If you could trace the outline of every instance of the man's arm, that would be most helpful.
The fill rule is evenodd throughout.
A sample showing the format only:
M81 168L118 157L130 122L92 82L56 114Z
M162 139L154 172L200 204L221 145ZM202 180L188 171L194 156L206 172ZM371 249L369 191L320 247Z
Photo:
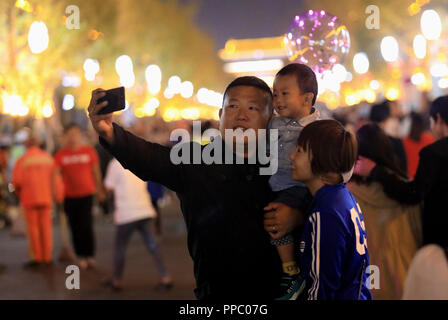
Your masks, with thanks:
M271 202L263 209L268 211L264 216L264 226L265 230L269 233L272 239L279 239L287 234L291 233L293 231L298 227L304 225L304 216L303 212L298 209L293 208L282 203L276 202ZM275 230L273 233L273 228L275 225Z
M105 194L102 181L101 172L98 163L92 167L92 169L95 182L98 199L99 202L104 202L105 198Z
M416 175L413 181L405 181L399 178L382 166L376 166L371 172L370 177L382 184L385 194L391 198L401 203L412 205L420 203L423 199L425 195L430 189L432 184L437 178L437 167L434 162L429 150L425 149L420 152L419 164Z
M64 186L62 180L61 174L59 168L55 166L52 172L52 178L51 176L52 182L52 193L57 205L59 206L63 202L64 198Z
M112 114L98 115L98 111L108 104L106 101L97 105L97 100L105 95L104 89L98 89L92 92L92 96L88 110L90 119L93 127L99 135L101 145L113 155L122 165L126 169L128 169L144 181L150 180L162 184L176 192L182 190L183 186L183 182L182 165L175 165L171 162L170 155L170 149L161 145L144 140L134 135L112 122Z

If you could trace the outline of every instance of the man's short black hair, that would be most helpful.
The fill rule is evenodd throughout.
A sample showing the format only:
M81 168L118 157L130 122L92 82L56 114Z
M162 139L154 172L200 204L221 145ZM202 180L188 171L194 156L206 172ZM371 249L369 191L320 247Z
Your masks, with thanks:
M80 129L78 130L82 131L80 126L77 124L73 122L65 126L63 132L66 133L71 129L74 128Z
M312 105L314 105L316 101L318 93L318 85L315 73L311 68L304 64L296 63L292 63L283 67L276 75L276 77L280 76L293 75L296 77L297 83L299 88L302 93L313 93L314 96L312 101Z
M376 104L371 107L370 116L370 121L377 123L380 123L384 121L390 117L390 108L389 103L387 100L381 103L377 104Z
M443 96L439 97L433 101L430 107L430 115L436 122L437 118L437 114L440 114L441 117L446 124L448 124L448 95Z
M272 113L272 107L273 95L271 90L269 86L261 79L257 77L253 76L242 76L244 77L239 77L233 80L225 89L223 97L225 98L229 90L234 87L241 86L248 86L257 88L267 93L268 97L268 105L269 105L271 110L270 110Z

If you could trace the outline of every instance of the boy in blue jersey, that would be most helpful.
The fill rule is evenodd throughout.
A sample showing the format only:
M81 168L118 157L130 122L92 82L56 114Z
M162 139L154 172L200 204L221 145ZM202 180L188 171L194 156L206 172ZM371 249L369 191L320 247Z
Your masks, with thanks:
M311 200L311 196L306 186L300 182L291 178L291 162L288 156L295 149L300 132L307 124L320 119L319 111L313 107L315 103L318 91L317 79L313 70L304 64L292 63L282 68L276 75L273 87L273 101L274 107L279 116L271 118L268 129L278 129L278 170L269 180L271 188L276 194L275 202L280 202L305 212ZM304 279L300 274L300 269L296 262L294 238L290 233L279 239L271 239L271 243L276 246L280 258L282 262L283 274L277 300L295 300L304 288Z
M357 144L353 136L338 122L334 120L320 120L307 125L302 131L298 139L298 147L289 155L292 162L292 177L306 185L314 197L308 210L300 245L300 260L301 272L306 280L305 292L308 300L371 300L372 296L366 285L367 275L365 271L369 263L369 258L364 221L361 211L354 197L346 188L344 182L349 181L357 156Z

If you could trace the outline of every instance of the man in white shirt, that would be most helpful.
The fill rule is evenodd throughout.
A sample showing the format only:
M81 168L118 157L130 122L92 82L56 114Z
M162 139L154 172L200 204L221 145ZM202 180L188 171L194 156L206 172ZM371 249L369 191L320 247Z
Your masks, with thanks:
M115 242L114 271L112 280L105 283L115 290L121 290L121 281L124 269L125 257L125 251L133 232L137 230L141 235L148 250L153 256L161 278L158 289L170 289L172 286L172 281L166 268L154 237L150 229L150 220L156 216L156 212L151 203L151 199L146 187L146 183L140 179L128 170L124 169L120 163L115 159L111 160L107 169L104 185L109 192L114 192L115 209L114 214L114 222L117 227Z

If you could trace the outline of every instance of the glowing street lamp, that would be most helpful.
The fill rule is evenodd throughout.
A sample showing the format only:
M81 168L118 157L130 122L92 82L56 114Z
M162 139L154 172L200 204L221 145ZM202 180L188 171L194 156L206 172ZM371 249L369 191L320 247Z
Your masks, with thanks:
M369 68L369 61L367 56L364 52L360 52L356 54L355 55L353 59L353 65L356 72L360 74L363 74L367 72Z
M181 84L180 93L183 98L188 98L192 97L194 90L193 84L189 81L185 81Z
M92 59L88 58L90 59L86 59L84 63L83 68L85 72L85 76L86 80L91 81L92 81L95 79L95 75L99 72L100 68L99 63L97 60Z
M426 55L426 41L425 37L419 34L415 36L413 42L413 47L415 55L418 59L424 59Z
M44 22L35 21L31 24L28 35L28 44L32 52L33 53L37 54L41 53L47 49L49 42L49 37L48 30Z
M182 84L181 81L180 77L179 77L175 75L175 76L170 77L168 81L168 87L169 87L171 92L175 94L176 94L180 93Z
M421 18L420 23L422 32L426 39L431 40L437 40L440 36L442 29L442 25L440 17L436 11L434 10L425 10L422 15Z
M73 109L73 108L75 105L75 103L74 96L70 94L66 94L63 99L62 106L63 110L67 110L66 111Z
M133 86L135 82L135 76L133 72L133 65L132 61L130 57L126 55L122 55L116 59L115 68L120 77L120 82L124 87L129 88Z
M146 77L148 91L152 94L157 94L161 89L161 83L162 75L161 70L158 66L153 64L148 66L145 71L145 79Z
M369 84L370 88L373 90L378 90L380 88L380 84L378 80L371 80Z
M393 37L391 36L387 36L382 39L381 44L381 52L383 57L385 61L389 62L393 62L397 60L399 52L399 48L397 40Z

